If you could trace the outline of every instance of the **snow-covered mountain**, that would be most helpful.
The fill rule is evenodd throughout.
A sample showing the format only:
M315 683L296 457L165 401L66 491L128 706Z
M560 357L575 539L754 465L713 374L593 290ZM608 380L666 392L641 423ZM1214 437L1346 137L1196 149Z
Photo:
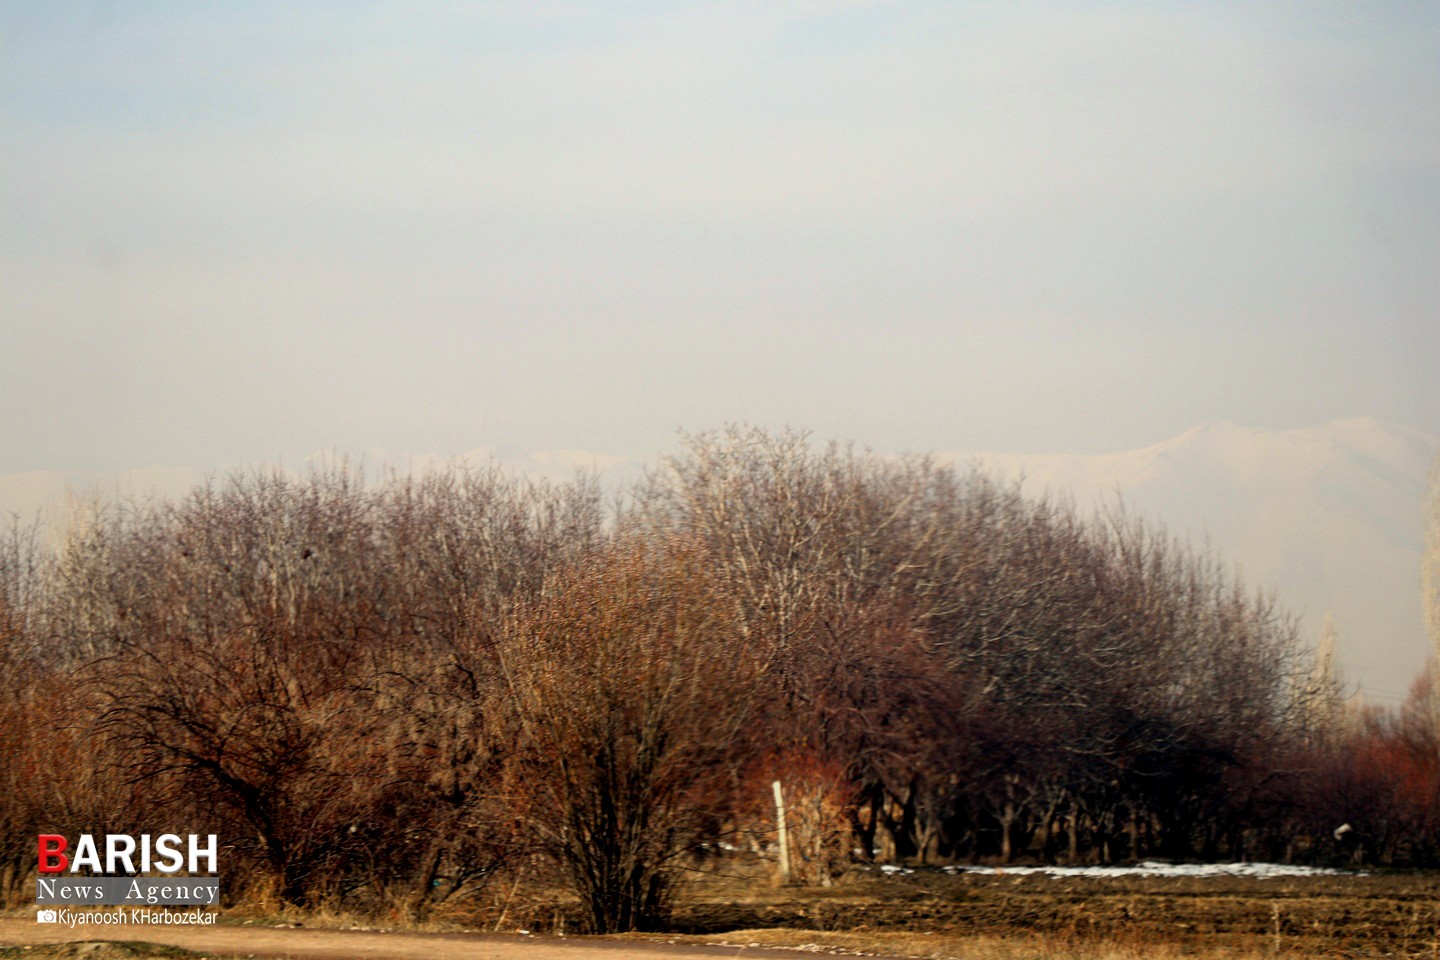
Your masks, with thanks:
M1196 543L1207 537L1211 548L1234 562L1246 583L1273 588L1284 605L1302 616L1306 637L1318 639L1324 614L1332 613L1338 636L1338 660L1347 679L1375 702L1395 702L1405 693L1431 651L1422 620L1419 573L1423 543L1422 502L1438 439L1415 429L1357 417L1310 429L1266 431L1220 422L1204 425L1150 447L1110 456L1025 456L986 453L976 458L993 472L1024 477L1027 492L1069 492L1082 509L1113 501L1118 493L1129 506Z

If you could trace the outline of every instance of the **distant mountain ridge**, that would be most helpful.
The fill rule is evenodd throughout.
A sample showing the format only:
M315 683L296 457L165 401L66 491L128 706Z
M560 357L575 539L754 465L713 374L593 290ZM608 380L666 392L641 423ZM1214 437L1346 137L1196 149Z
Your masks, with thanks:
M1360 416L1306 429L1266 431L1224 422L1204 424L1158 444L1129 452L1095 456L982 454L974 458L994 474L1023 478L1026 492L1069 493L1083 510L1122 497L1126 504L1195 543L1205 537L1214 550L1233 561L1247 584L1274 589L1282 603L1302 618L1306 638L1316 640L1325 613L1333 613L1339 638L1338 660L1348 680L1376 702L1394 702L1406 692L1431 651L1420 611L1419 572L1423 544L1422 503L1430 467L1440 439L1409 427Z

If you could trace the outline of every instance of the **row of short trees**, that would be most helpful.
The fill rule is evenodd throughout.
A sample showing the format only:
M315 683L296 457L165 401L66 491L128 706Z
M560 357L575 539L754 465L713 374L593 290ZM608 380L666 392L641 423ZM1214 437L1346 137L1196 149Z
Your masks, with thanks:
M1436 735L1428 700L1398 715L1346 719L1336 685L1301 651L1292 619L1230 578L1222 564L1119 510L1094 518L971 471L811 444L805 436L739 428L690 438L685 451L609 507L593 479L544 486L493 471L452 470L368 485L344 468L302 479L255 474L205 486L181 501L93 503L51 547L17 524L0 554L0 885L18 897L33 874L35 833L217 832L229 893L304 905L333 900L415 916L497 887L563 881L590 929L603 932L662 924L678 882L722 849L772 853L770 781L780 779L789 798L797 877L826 883L856 860L1022 858L1091 862L1144 856L1432 859L1436 851ZM1337 823L1352 822L1354 839L1333 840Z

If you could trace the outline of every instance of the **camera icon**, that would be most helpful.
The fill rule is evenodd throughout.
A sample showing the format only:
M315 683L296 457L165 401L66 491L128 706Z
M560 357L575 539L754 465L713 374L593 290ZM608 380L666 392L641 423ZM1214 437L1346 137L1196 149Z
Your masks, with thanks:
M54 923L58 922L57 910L49 909L51 910L39 910L37 913L37 923Z

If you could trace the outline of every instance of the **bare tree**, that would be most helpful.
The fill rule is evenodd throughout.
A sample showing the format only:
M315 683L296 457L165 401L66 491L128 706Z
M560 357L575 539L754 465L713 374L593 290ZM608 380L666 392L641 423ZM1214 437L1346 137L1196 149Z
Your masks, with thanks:
M32 840L41 815L41 798L35 782L42 760L35 749L44 735L34 693L39 671L28 641L25 618L32 605L28 602L36 559L34 529L21 526L16 520L0 534L0 732L0 858L0 904L17 894L28 873L27 861L33 861Z
M749 726L756 717L760 663L738 627L730 600L710 588L702 553L682 541L621 541L556 579L540 601L519 605L495 641L521 748L511 774L512 791L521 798L524 818L537 843L561 865L584 907L589 928L598 933L650 928L664 920L673 886L704 845L726 835L722 822L735 776L749 749Z
M355 472L342 470L297 480L277 474L254 475L199 489L179 504L136 505L88 524L63 556L53 623L92 662L87 674L98 699L95 727L123 756L122 772L195 815L228 818L238 828L237 857L251 856L285 901L306 902L362 887L414 914L492 870L499 852L479 839L482 799L498 790L494 766L466 741L484 726L476 707L490 691L466 689L482 666L463 646L515 596L538 595L548 570L592 538L599 521L593 488L580 484L549 489L511 480L493 471L407 480L368 489ZM399 828L401 818L437 831ZM446 838L416 849L418 836Z
M1433 666L1430 672L1432 679L1437 685L1437 694L1440 694L1440 454L1438 452L1432 465L1423 509L1424 535L1424 550L1421 573L1421 589L1427 629L1433 645ZM1431 698L1437 709L1437 726L1440 726L1440 695Z

